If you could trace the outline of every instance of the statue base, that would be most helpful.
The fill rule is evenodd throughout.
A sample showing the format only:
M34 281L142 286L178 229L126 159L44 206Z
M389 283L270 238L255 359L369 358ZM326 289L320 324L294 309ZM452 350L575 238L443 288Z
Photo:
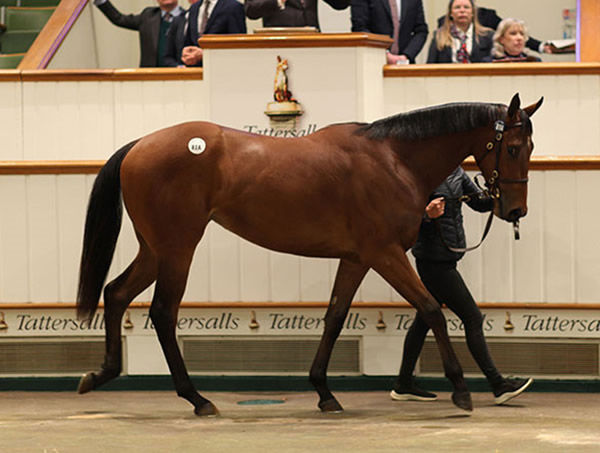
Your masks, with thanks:
M281 122L287 122L294 119L304 113L301 106L298 102L294 101L284 101L282 102L269 102L265 111L265 113L272 121Z

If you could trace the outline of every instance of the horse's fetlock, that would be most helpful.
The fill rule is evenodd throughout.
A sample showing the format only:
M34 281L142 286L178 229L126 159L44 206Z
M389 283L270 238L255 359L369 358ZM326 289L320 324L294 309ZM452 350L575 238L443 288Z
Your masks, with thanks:
M196 390L195 389L191 383L189 384L185 384L177 387L176 392L179 397L189 400L193 397L192 396L196 394Z

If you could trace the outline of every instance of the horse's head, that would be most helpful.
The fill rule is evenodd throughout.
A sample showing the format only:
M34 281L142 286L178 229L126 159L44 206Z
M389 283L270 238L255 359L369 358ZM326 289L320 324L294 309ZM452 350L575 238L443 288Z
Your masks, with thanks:
M527 214L527 191L528 173L530 157L534 146L532 140L532 125L530 118L542 104L543 97L536 103L521 110L519 96L515 93L506 112L505 118L495 122L494 138L488 142L486 152L476 157L479 166L485 178L487 187L494 200L494 213L499 217L507 221L516 223L519 219Z

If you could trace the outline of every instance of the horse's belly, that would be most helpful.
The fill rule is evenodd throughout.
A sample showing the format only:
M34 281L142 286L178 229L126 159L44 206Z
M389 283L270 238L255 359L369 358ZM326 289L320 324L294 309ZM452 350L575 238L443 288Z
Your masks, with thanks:
M244 215L237 211L235 215L229 215L223 212L217 212L211 217L214 221L235 234L257 245L276 251L306 256L331 258L351 256L356 254L346 232L336 225L325 225L317 219L293 219L294 216L284 214L264 216L258 213Z

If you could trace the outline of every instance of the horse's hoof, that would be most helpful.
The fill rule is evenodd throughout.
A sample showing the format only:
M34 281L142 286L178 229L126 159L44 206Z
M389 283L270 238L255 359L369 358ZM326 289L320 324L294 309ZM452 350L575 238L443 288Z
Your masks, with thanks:
M83 394L88 392L94 389L94 373L90 372L82 376L78 386L78 390L77 390L79 394Z
M454 392L452 395L452 400L455 405L460 408L466 411L472 411L473 409L472 401L470 393L467 391L460 392Z
M194 411L195 415L205 417L215 417L220 415L220 414L217 408L211 402L207 402L201 406L195 408Z
M343 408L342 407L335 398L330 399L325 401L319 402L318 406L322 412L333 413L338 413L343 412Z

